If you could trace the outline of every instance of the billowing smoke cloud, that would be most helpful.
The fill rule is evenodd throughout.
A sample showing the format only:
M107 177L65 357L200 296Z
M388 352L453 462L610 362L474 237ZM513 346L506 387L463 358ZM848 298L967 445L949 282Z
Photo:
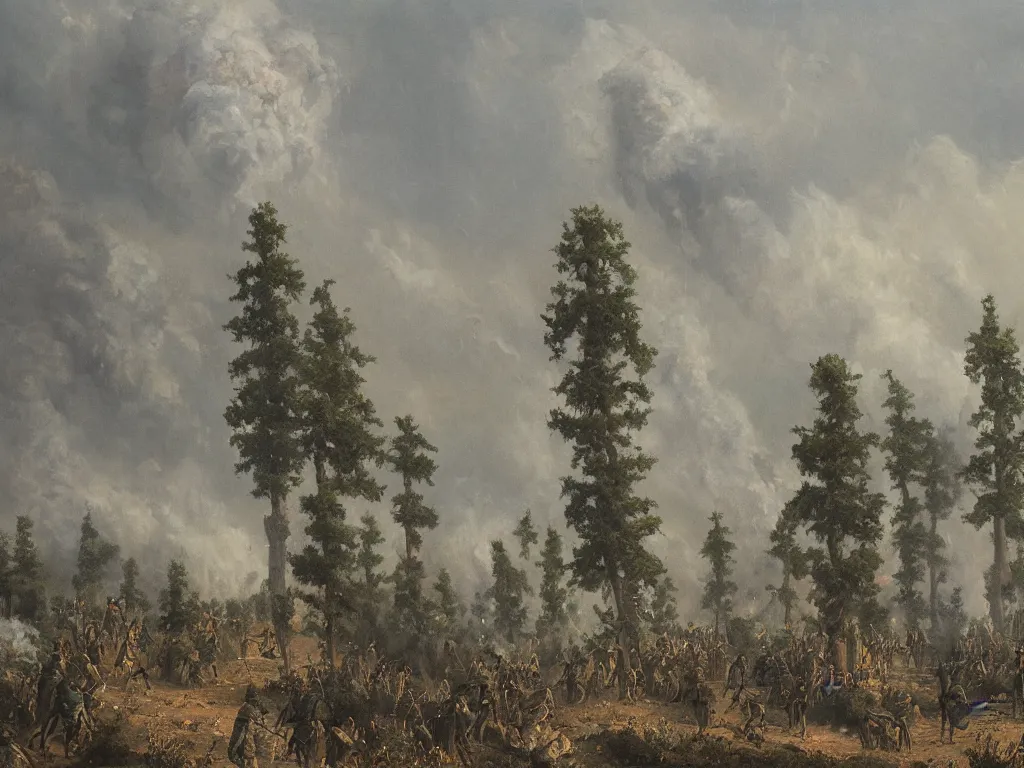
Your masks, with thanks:
M38 651L39 635L35 628L18 620L0 619L0 658L4 658L5 664L34 663Z
M559 486L568 451L544 426L559 371L546 360L540 318L553 277L551 249L571 206L597 201L623 221L634 247L647 332L659 351L654 418L642 442L661 459L645 490L659 502L665 534L653 543L681 589L684 609L695 608L702 570L696 552L712 510L723 511L742 548L740 582L761 598L772 569L760 552L775 516L798 482L790 457L791 427L812 417L807 364L828 351L846 355L864 372L863 401L871 428L881 429L882 371L890 367L916 392L923 414L954 427L965 451L976 394L962 375L963 338L978 323L980 297L994 290L1007 323L1021 320L1021 301L1002 287L1018 282L1024 143L1019 133L1022 14L985 1L966 10L954 2L796 4L763 1L606 3L386 2L339 4L313 0L32 3L0 0L0 327L1 477L7 496L6 528L18 512L33 515L49 553L68 559L85 508L128 553L145 559L152 587L168 557L184 556L205 591L237 591L246 575L266 567L260 503L250 498L246 478L236 478L222 413L231 391L225 368L234 351L220 327L231 315L225 273L237 269L248 207L266 197L278 203L310 282L335 277L339 303L352 306L362 347L378 357L369 390L384 417L411 412L440 449L437 485L429 494L444 520L425 552L466 550L459 575L468 594L488 569L488 539L507 535L526 506L542 524L561 521ZM967 565L988 552L987 538L951 523L957 543L953 576L981 610L981 574Z

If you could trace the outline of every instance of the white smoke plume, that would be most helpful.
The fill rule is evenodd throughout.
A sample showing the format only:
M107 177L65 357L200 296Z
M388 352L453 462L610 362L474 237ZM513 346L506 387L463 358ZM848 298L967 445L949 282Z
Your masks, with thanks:
M562 523L558 484L569 454L544 425L559 371L547 358L540 319L554 275L551 251L572 206L598 201L624 223L638 265L645 332L661 353L653 377L655 414L641 442L660 459L644 491L659 501L665 535L652 542L681 590L683 614L696 610L703 567L697 555L712 510L722 510L740 545L740 583L760 597L773 571L762 550L775 516L798 482L790 457L791 427L813 418L807 366L827 351L845 355L864 373L862 399L869 427L881 430L882 371L891 367L917 395L922 414L955 427L960 448L969 450L976 393L961 373L964 338L979 322L981 296L993 290L1006 323L1019 323L1024 305L1009 287L1019 282L1024 143L1019 134L1023 13L999 3L905 2L779 3L770 0L500 3L491 0L346 3L305 0L0 2L0 397L0 480L8 497L0 527L10 530L16 513L32 515L51 563L70 562L82 513L89 507L101 528L144 564L150 588L158 588L167 558L184 557L203 592L235 593L248 573L265 569L264 505L249 496L249 479L235 477L223 412L231 391L225 367L235 351L222 330L248 208L272 198L292 228L289 245L313 282L335 277L339 303L352 308L360 345L379 359L369 374L369 392L384 418L411 412L440 451L436 487L427 491L443 522L426 540L428 569L448 565L468 597L489 571L489 538L508 535L527 506L541 525ZM988 559L988 539L953 520L944 529L955 545L953 580L964 583L972 610L983 610L979 557Z
M0 656L7 664L30 664L35 662L39 646L39 635L35 628L16 619L0 619Z

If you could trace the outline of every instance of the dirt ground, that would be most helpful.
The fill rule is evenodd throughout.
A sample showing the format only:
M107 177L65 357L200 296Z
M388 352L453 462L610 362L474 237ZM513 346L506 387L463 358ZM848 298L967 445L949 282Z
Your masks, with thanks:
M219 679L198 690L186 690L154 680L152 691L146 692L141 681L135 681L126 692L123 680L111 681L101 697L100 721L126 717L130 745L139 755L145 750L147 734L188 740L190 754L199 758L212 748L213 766L227 766L227 742L247 685L251 682L259 686L278 675L278 662L262 659L219 662ZM575 744L574 763L589 768L609 765L594 737L607 729L618 730L627 727L632 718L652 727L661 726L671 734L692 735L697 730L688 707L649 702L622 704L609 697L579 708L559 707L553 717L553 725L566 733ZM967 731L957 732L955 745L939 744L939 718L919 714L912 729L913 747L911 754L877 754L904 766L921 761L946 768L951 764L967 766L964 749L984 743L989 735L1004 746L1021 739L1024 723L1014 723L1009 714L995 712L976 715ZM856 733L809 724L805 741L787 732L784 713L770 709L766 734L769 744L788 744L808 752L821 752L840 759L863 753ZM736 739L728 725L739 726L739 713L722 714L726 702L720 702L707 738ZM935 689L930 678L903 673L901 683L917 692L921 701L932 701ZM48 764L60 766L64 761L60 735L51 740ZM314 650L314 644L301 636L295 643L295 658L303 659ZM274 764L288 764L278 759ZM261 760L261 768L269 764Z

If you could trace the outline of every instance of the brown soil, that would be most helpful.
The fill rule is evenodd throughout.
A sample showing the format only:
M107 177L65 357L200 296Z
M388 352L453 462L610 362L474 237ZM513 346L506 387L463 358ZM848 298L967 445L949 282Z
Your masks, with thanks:
M145 752L148 735L187 740L189 754L198 758L207 753L215 739L218 743L212 753L214 767L230 765L226 758L227 742L247 685L251 682L260 687L279 673L278 662L264 659L218 662L220 679L199 690L186 690L154 680L152 691L146 692L141 681L135 681L127 692L123 680L110 680L97 716L101 723L126 717L129 744L137 756ZM626 729L632 719L653 728L660 725L672 735L694 735L697 729L688 707L648 702L625 704L608 697L579 708L559 707L553 717L553 725L567 734L575 745L574 759L577 765L593 768L615 764L606 759L595 736L606 730ZM956 732L956 745L939 744L939 718L918 715L912 729L913 747L912 754L875 753L880 757L905 766L920 761L945 768L951 759L965 766L964 750L984 743L989 736L1005 746L1020 739L1024 723L1014 723L1009 714L990 712L973 717L969 730ZM769 710L766 735L769 745L787 744L806 752L820 752L840 759L863 754L856 732L808 724L807 739L788 733L784 713ZM728 725L738 726L741 718L735 711L724 715L719 710L707 736L731 741L737 738ZM934 699L934 688L928 679L904 675L902 683L916 690L925 704ZM63 765L63 746L59 735L51 739L48 764ZM295 658L305 658L315 645L301 636L295 640Z

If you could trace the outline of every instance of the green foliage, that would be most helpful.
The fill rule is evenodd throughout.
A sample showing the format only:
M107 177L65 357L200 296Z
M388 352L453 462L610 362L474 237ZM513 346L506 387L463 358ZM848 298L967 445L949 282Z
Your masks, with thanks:
M650 626L651 632L659 636L666 633L671 634L678 632L680 628L676 597L677 590L671 578L664 576L657 581L650 606L651 613Z
M929 573L929 614L933 628L938 622L939 586L946 582L948 562L944 552L945 546L944 540L938 531L939 523L948 519L962 497L963 489L959 474L961 462L951 438L951 429L947 427L941 433L932 435L927 447L927 464L924 477L925 497L924 504L929 523L926 545L926 562Z
M758 634L756 621L752 618L735 616L729 618L726 624L726 636L730 645L740 653L746 654L749 658L759 650Z
M453 634L462 621L466 613L466 608L461 602L455 590L451 575L446 569L440 569L433 587L436 597L433 602L434 612L442 632L449 635Z
M506 642L513 644L522 639L527 618L527 610L524 604L524 597L534 595L528 581L526 572L515 567L503 543L499 540L491 541L492 569L493 582L485 596L494 603L494 629Z
M414 489L416 484L433 485L433 475L438 467L429 454L437 452L437 448L427 441L411 415L394 418L399 434L391 441L388 461L392 470L402 478L402 491L395 495L392 501L392 517L405 533L405 555L400 560L391 578L395 588L394 597L393 627L397 634L415 642L426 636L427 624L433 609L424 594L425 567L417 555L423 543L421 530L434 530L439 522L437 512L425 503L424 497Z
M167 586L159 593L160 626L163 631L173 635L183 633L198 622L201 610L198 593L190 588L187 570L181 561L172 559L169 564L167 574Z
M923 519L924 506L919 498L911 493L911 485L925 485L934 438L934 427L930 421L912 416L915 406L911 392L888 369L883 375L888 387L888 397L882 405L889 412L885 421L891 431L879 446L886 455L885 466L892 483L892 489L898 492L900 500L892 518L894 546L899 556L900 566L894 578L899 587L897 602L902 609L909 627L916 630L927 614L927 607L919 585L925 575L925 565L929 549L929 532Z
M103 538L93 524L91 513L87 512L82 521L76 574L72 578L72 583L77 599L84 602L91 609L97 605L101 588L109 565L118 557L120 550L117 545Z
M403 557L399 561L391 578L394 588L392 621L395 633L405 638L412 647L427 636L429 619L434 610L430 600L423 594L423 585L425 578L425 570L422 562L416 557Z
M538 533L533 525L531 512L528 508L522 517L519 521L513 534L519 543L520 547L520 558L524 560L529 560L531 547L539 543Z
M793 457L805 480L789 506L793 519L824 547L812 547L807 550L810 575L814 583L812 594L822 628L831 639L837 637L848 619L863 605L874 599L878 591L874 575L883 561L876 548L882 536L882 516L885 506L884 494L869 492L870 479L867 467L871 448L878 446L880 437L873 433L861 433L856 425L863 416L856 402L859 375L853 374L844 359L831 353L813 364L810 385L818 400L818 414L811 428L797 427L792 431L800 439L793 447Z
M414 490L414 484L423 483L433 487L433 476L437 466L428 453L436 453L438 449L425 439L411 415L394 418L400 433L392 440L389 460L392 470L402 478L403 490L393 498L392 518L403 529L406 537L406 556L410 558L422 547L421 529L435 530L439 521L435 510L425 504L423 496Z
M653 369L656 350L640 338L642 327L635 298L636 272L626 259L630 247L620 223L609 220L598 206L572 209L572 224L564 223L561 243L554 249L559 280L552 289L553 299L542 318L547 329L544 340L553 361L563 361L573 348L575 353L561 382L553 389L565 406L551 410L547 425L572 445L571 474L562 478L562 496L567 500L566 519L581 541L573 550L572 570L573 582L589 592L611 584L624 633L627 619L626 590L630 584L652 585L664 570L661 562L643 546L647 538L660 530L661 519L652 513L656 505L652 499L637 495L636 489L656 460L633 444L633 435L647 424L652 393L643 378ZM619 695L625 695L624 682Z
M470 608L470 617L469 626L472 640L479 642L483 642L491 638L494 632L494 604L487 591L479 592L474 593L474 598Z
M12 609L14 573L11 552L11 543L8 535L0 532L0 618L7 618L6 611Z
M224 617L229 629L234 633L239 642L239 651L242 647L241 641L249 635L257 619L257 615L255 601L251 598L246 600L229 599L225 602Z
M238 449L240 457L235 469L240 473L252 473L254 481L253 495L258 498L284 498L299 481L299 473L304 461L298 436L299 392L298 368L300 363L299 323L291 308L305 290L304 276L296 260L280 249L286 240L286 226L277 220L277 209L266 201L256 207L249 216L251 240L243 243L242 250L255 255L231 278L238 288L231 301L242 304L240 314L224 326L235 342L249 346L228 366L231 379L238 382L235 395L225 413L225 419L233 431L230 444Z
M16 521L16 534L12 557L14 572L10 582L13 595L13 615L27 622L35 622L44 618L47 608L42 561L32 535L33 523L28 516L17 516Z
M126 614L130 617L145 617L151 609L151 604L145 595L139 588L137 582L139 574L139 567L135 558L130 558L122 563L122 580L119 591L119 597L123 602Z
M385 560L378 550L385 540L376 517L367 512L360 519L360 526L358 530L359 548L356 559L356 566L361 576L358 606L359 624L362 642L376 640L379 631L380 609L383 599L383 585L386 577L377 570Z
M722 525L722 515L716 511L710 517L711 526L701 550L701 556L707 560L710 568L702 596L701 607L712 612L714 616L714 631L718 634L723 620L727 620L732 611L732 598L737 591L737 585L730 580L734 558L732 554L737 547L729 538L732 532L727 526Z
M309 522L304 530L312 542L289 558L296 581L314 590L299 592L299 598L324 616L324 630L333 653L337 619L355 608L353 579L358 555L357 528L348 524L342 498L359 498L375 502L382 498L384 489L371 475L370 464L382 465L384 440L373 431L383 426L371 401L361 392L365 382L359 371L374 360L351 342L355 327L347 310L339 312L330 295L331 280L314 289L310 304L317 308L303 338L300 366L300 442L304 455L313 462L317 491L301 498L301 508Z
M568 627L567 603L570 591L565 587L565 578L567 567L563 557L563 539L555 528L548 526L545 542L540 554L540 560L535 564L541 571L542 576L540 590L541 610L536 622L536 636L545 644L550 647L558 646L561 637ZM530 522L528 511L517 529L517 535L524 521ZM535 532L533 539L535 544L538 538Z
M766 553L779 561L782 567L783 577L780 586L767 585L766 589L784 608L784 624L787 628L793 624L793 610L797 603L798 597L792 581L799 581L807 576L806 552L798 545L796 538L798 527L798 520L794 511L793 501L789 501L783 509L770 536L771 547Z
M1019 345L1013 329L1000 327L993 296L989 295L982 300L983 317L980 329L968 336L964 371L970 382L981 385L981 404L968 423L979 432L975 442L976 453L970 457L961 477L972 487L976 500L973 508L963 519L977 529L992 523L996 552L994 562L1000 586L1009 582L1006 537L1017 538L1024 536L1024 522L1021 511L1024 500L1024 444L1016 430L1024 413L1024 371L1021 366ZM1001 600L992 600L990 605L994 628L1003 631L1003 613Z

